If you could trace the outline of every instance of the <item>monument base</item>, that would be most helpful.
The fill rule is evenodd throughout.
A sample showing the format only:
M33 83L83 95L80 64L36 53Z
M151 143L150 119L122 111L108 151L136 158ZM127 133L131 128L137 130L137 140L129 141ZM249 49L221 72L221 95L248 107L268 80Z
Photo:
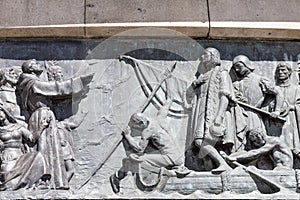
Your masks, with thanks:
M280 189L273 188L273 185L259 178L259 177L247 172L240 167L234 168L234 170L217 175L215 175L210 172L192 172L186 176L182 178L178 178L176 174L172 172L165 176L167 180L162 192L178 192L182 194L191 194L196 191L200 190L208 193L217 194L227 191L243 194L250 193L255 191L259 191L260 193L267 194L279 192ZM297 191L297 185L295 175L295 171L291 169L289 170L285 169L279 170L262 170L251 168L251 170L254 170L272 182L276 183L292 193Z

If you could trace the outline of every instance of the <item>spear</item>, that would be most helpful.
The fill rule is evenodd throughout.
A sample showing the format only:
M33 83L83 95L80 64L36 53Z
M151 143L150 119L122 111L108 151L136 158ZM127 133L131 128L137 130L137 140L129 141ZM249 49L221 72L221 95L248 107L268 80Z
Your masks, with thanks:
M138 109L137 113L141 113L145 111L148 106L158 90L166 79L170 77L171 73L173 72L175 68L177 63L175 62L169 69L169 67L164 70L161 75L161 77L158 83L153 90L142 106ZM116 143L109 152L109 153L103 161L100 161L98 165L94 168L90 174L80 186L77 190L79 190L90 181L91 178L96 174L98 170L100 170L107 161L116 150L121 143L123 138L124 137L120 134L117 139L116 142ZM120 59L128 59L133 60L129 57L125 56L120 56Z

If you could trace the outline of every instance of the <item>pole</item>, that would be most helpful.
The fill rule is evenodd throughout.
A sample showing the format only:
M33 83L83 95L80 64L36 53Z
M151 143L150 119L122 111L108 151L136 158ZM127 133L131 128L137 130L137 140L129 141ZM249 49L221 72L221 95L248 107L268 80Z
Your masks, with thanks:
M269 112L266 111L253 106L245 103L243 102L237 101L233 101L243 107L245 107L255 111L266 115L274 119L276 119L282 122L285 122L286 121L285 118L279 116L275 117Z
M171 67L164 70L158 83L153 90L142 106L139 108L137 112L140 113L144 112L148 106L158 90L161 86L164 81L169 77L174 70L176 66L177 63L175 62ZM117 139L116 143L111 149L109 152L110 152L103 161L100 161L98 165L94 168L90 174L80 186L77 190L80 190L83 186L87 184L92 177L97 173L97 171L101 169L102 167L116 150L121 143L123 138L122 134L121 136L120 134ZM122 56L122 58L125 58L130 59L130 58Z

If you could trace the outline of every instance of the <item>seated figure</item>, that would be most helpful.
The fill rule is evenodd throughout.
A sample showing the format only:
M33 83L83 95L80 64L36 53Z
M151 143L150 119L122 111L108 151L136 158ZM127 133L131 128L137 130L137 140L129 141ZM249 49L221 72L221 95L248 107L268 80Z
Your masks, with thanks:
M285 167L291 169L293 168L293 157L292 152L284 142L279 139L281 138L277 137L265 136L264 134L258 131L254 130L250 130L248 133L249 135L250 151L238 152L231 154L228 158L232 161L237 161L241 163L247 163L259 158L260 156L269 155L274 163L273 164L275 168L279 169L283 167Z
M14 116L10 114L7 110L0 106L0 140L1 156L0 179L1 183L0 186L0 190L16 190L22 188L28 188L33 187L42 181L49 179L50 177L46 170L46 163L42 154L38 152L29 152L25 142L25 145L22 141L33 142L37 139L34 135L39 135L47 126L47 122L43 121L39 129L33 134L29 130L22 126L16 123Z

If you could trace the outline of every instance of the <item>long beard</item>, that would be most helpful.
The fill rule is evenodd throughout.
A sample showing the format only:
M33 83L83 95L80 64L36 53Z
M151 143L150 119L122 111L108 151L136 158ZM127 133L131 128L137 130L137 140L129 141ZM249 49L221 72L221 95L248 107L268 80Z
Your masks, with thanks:
M199 65L198 69L199 68L198 72L200 70L201 72L204 68L205 69L209 70L215 67L215 64L211 62L200 62Z

